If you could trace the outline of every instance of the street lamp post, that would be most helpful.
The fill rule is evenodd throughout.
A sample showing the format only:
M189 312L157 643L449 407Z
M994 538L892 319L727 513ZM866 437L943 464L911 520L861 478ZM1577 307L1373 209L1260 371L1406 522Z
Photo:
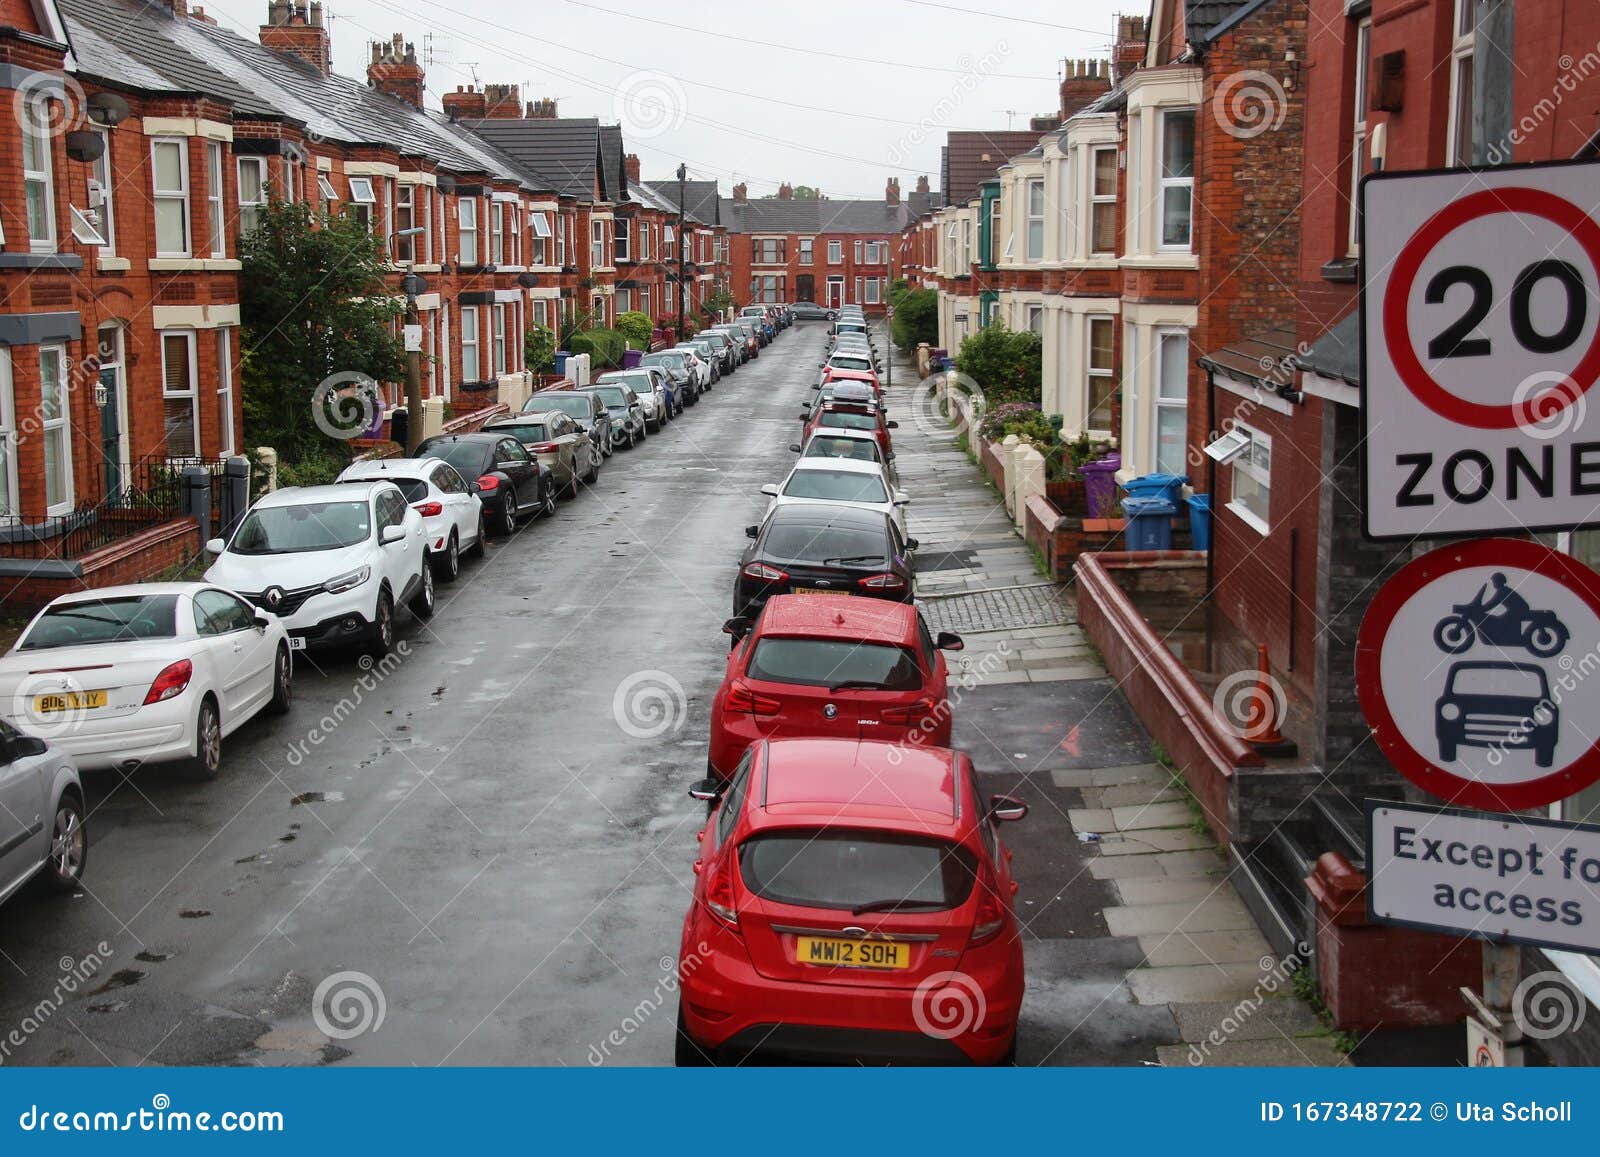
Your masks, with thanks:
M421 359L421 329L416 297L427 291L427 281L415 273L414 247L407 264L407 270L401 283L407 300L405 317L407 369L406 392L407 421L406 426L406 452L413 456L423 437ZM425 228L417 227L397 231L392 238L413 237L425 233Z
M677 337L680 344L685 340L685 240L684 231L686 188L686 164L679 164L676 174L679 188L678 224L676 238L678 253L678 306Z

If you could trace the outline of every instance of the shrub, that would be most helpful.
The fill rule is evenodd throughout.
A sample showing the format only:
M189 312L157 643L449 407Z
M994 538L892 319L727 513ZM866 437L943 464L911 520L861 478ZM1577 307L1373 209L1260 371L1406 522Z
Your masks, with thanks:
M622 365L626 344L624 336L615 329L593 329L574 334L570 342L570 351L574 354L589 354L593 369L617 368Z
M1011 402L1032 403L1036 408L1041 402L1042 366L1042 339L1037 333L1012 331L998 319L963 340L955 360L956 369L979 383L991 407Z
M525 341L525 355L528 368L535 373L547 374L554 372L557 341L555 332L548 327L534 324L527 331Z
M921 343L938 344L938 293L933 289L904 287L898 294L891 294L895 312L892 324L892 339L895 345L904 352L911 352Z
M644 350L650 347L653 325L648 315L637 311L628 311L619 315L616 322L616 328L626 339L630 348Z

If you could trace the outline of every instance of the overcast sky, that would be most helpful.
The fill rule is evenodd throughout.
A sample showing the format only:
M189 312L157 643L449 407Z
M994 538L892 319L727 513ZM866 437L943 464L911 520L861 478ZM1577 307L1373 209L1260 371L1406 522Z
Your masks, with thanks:
M749 182L752 197L770 192L781 182L819 186L829 196L881 197L887 176L899 176L903 193L925 172L937 188L939 147L949 129L1025 128L1029 116L1055 109L1061 60L1108 56L1117 8L1143 14L1146 0L1083 0L1050 6L1023 0L977 0L981 7L928 0L810 0L804 3L604 0L327 0L336 72L364 79L370 43L402 32L422 56L430 33L433 61L426 69L429 105L438 107L441 93L471 82L519 84L524 98L555 97L563 116L591 116L622 123L629 150L640 155L645 179L667 177L682 160L694 177L719 179L725 193L737 179ZM268 0L194 0L232 31L253 37L266 17Z

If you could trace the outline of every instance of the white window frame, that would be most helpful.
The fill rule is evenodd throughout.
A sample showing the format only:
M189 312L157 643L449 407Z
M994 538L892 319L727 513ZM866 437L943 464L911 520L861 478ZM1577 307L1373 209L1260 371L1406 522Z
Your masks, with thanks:
M827 244L828 264L833 265L841 264L843 260L843 244L841 239L830 239Z
M1157 249L1169 252L1191 252L1193 247L1194 223L1194 176L1199 120L1197 110L1191 107L1175 108L1160 111L1156 163L1157 185ZM1187 118L1191 125L1190 142L1191 146L1190 173L1185 177L1170 177L1165 174L1166 144L1169 123L1175 118ZM1183 242L1167 242L1166 237L1167 213L1167 192L1176 189L1186 189L1188 194L1187 237Z
M211 235L209 240L211 257L215 259L226 258L226 229L224 203L224 145L217 141L208 141L206 145L207 151L207 175L208 181L207 198L208 222Z
M53 253L57 251L58 237L55 207L52 148L54 135L43 128L34 118L51 116L45 107L50 101L36 93L18 118L23 139L21 151L24 189L24 216L31 253ZM26 210L27 189L37 186L41 191L42 233L35 236L33 220ZM29 141L40 163L34 167L28 166Z
M1369 133L1368 114L1369 57L1372 21L1370 15L1359 19L1356 28L1356 55L1352 112L1352 139L1349 184L1349 210L1347 224L1347 255L1359 256L1359 184L1365 170L1366 152Z
M244 235L259 227L261 213L268 205L268 175L265 157L241 156L236 158L237 199L239 208L239 233ZM247 167L255 169L258 175L257 188L257 199L246 201L243 174ZM247 217L251 222L247 228Z
M881 304L882 286L882 279L875 277L865 278L865 293L864 304L871 305Z
M317 183L320 194L325 203L336 202L340 199L328 174L323 172L317 172Z
M40 373L40 402L39 411L41 444L59 436L60 441L59 458L62 468L62 492L54 503L48 501L49 476L46 471L45 480L47 500L47 515L58 515L71 512L75 505L75 483L72 452L71 390L67 346L61 343L48 343L39 345ZM57 368L56 393L57 415L53 418L45 418L46 408L43 401L45 384L43 367L46 357L53 357Z
M1165 326L1156 328L1154 339L1154 373L1151 385L1152 404L1151 423L1151 470L1157 472L1175 464L1169 463L1163 464L1160 459L1161 412L1165 409L1179 410L1184 418L1184 443L1179 455L1187 456L1187 424L1190 332L1182 327ZM1181 398L1164 397L1163 390L1168 338L1181 338L1184 344L1183 373L1184 391ZM1177 474L1187 474L1181 459L1176 468L1168 471Z
M1236 421L1232 430L1243 432L1249 439L1249 445L1231 460L1230 500L1227 509L1258 532L1266 536L1270 531L1272 440L1270 436ZM1252 510L1236 496L1241 475L1249 481L1261 498L1262 511ZM1256 462L1258 449L1265 452L1266 465Z
M350 195L349 203L352 209L363 221L369 234L375 230L375 220L378 202L372 178L364 176L350 176L348 180Z
M632 261L632 221L628 218L615 218L614 223L614 260L619 263Z
M99 230L104 242L102 246L102 256L113 256L116 252L116 238L113 178L112 136L107 128L93 129L102 142L101 154L92 164L91 177L101 188L101 202L98 208ZM0 233L0 243L3 243L3 233Z
M595 218L591 220L590 255L591 268L600 268L605 266L605 223L603 219Z
M504 203L497 201L490 201L490 264L496 266L505 265L505 236Z
M235 452L235 426L233 408L232 348L232 327L219 327L215 330L218 362L217 409L219 424L218 434L219 442L218 455L224 457L231 455Z
M464 384L473 383L481 380L481 371L479 306L461 306L461 379ZM468 375L469 354L473 372Z
M1117 190L1117 145L1093 146L1089 149L1088 184L1090 211L1086 216L1088 232L1083 251L1092 256L1115 256L1117 252L1116 232ZM1110 154L1113 159L1111 169L1112 174L1111 191L1107 193L1096 192L1096 178L1099 172L1098 161L1101 154ZM1108 248L1098 248L1096 240L1098 233L1096 222L1102 212L1108 212L1111 216L1111 241Z
M394 224L393 237L393 258L398 263L417 262L419 235L400 236L407 229L417 227L417 193L420 187L412 184L400 184L395 188L392 212Z
M161 354L161 376L163 411L163 444L168 459L187 459L201 457L202 431L200 416L198 380L199 374L197 332L191 329L169 329L156 332ZM186 399L189 403L193 433L193 449L185 453L174 453L172 447L166 443L165 424L166 403L170 400ZM181 392L168 389L167 362L167 343L169 338L182 339L187 342L189 374L188 389Z
M798 264L810 266L814 263L814 237L803 237L798 239Z
M480 257L477 215L477 197L461 197L458 201L458 263L463 266L474 267L478 266Z
M530 264L547 268L550 264L552 232L548 215L545 211L536 211L530 214L530 227L533 239L532 259Z
M1025 331L1043 335L1043 305L1036 303L1025 303L1023 307L1023 327Z
M1115 352L1116 318L1108 314L1092 314L1085 317L1084 342L1085 390L1083 405L1084 429L1111 431L1109 404L1105 426L1092 426L1095 407L1094 401L1097 381L1109 386L1113 396L1116 386ZM1095 365L1095 350L1094 333L1097 323L1111 327L1111 363L1103 368Z
M173 202L179 205L183 247L162 249L158 217L154 223L153 240L156 256L160 258L187 258L192 256L192 224L191 220L188 151L188 139L180 137L159 136L151 138L151 183L153 200L158 208L161 202ZM162 190L157 185L159 167L156 160L157 151L164 148L174 148L178 151L180 183L178 188Z
M506 342L506 305L502 303L495 303L492 308L492 367L496 378L507 373Z
M0 495L0 515L15 515L18 511L19 478L16 459L17 445L11 347L0 345L0 481L5 489Z
M1045 212L1046 202L1043 178L1029 178L1025 184L1025 260L1030 263L1037 263L1043 260ZM1037 198L1037 211L1034 203Z
M1447 164L1452 167L1472 164L1472 142L1461 140L1460 124L1463 113L1470 119L1474 100L1475 46L1475 0L1454 0L1447 128Z

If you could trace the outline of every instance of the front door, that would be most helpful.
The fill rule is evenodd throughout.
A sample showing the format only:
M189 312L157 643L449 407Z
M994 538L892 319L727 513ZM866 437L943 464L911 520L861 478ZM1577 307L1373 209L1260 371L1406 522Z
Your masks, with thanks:
M829 276L827 284L827 304L829 308L840 308L844 302L844 278Z
M99 382L106 398L100 417L100 435L102 450L103 494L108 497L118 495L123 487L123 447L121 389L122 365L120 327L109 326L101 329L98 336Z
M815 288L814 275L806 273L796 275L796 301L815 303Z

